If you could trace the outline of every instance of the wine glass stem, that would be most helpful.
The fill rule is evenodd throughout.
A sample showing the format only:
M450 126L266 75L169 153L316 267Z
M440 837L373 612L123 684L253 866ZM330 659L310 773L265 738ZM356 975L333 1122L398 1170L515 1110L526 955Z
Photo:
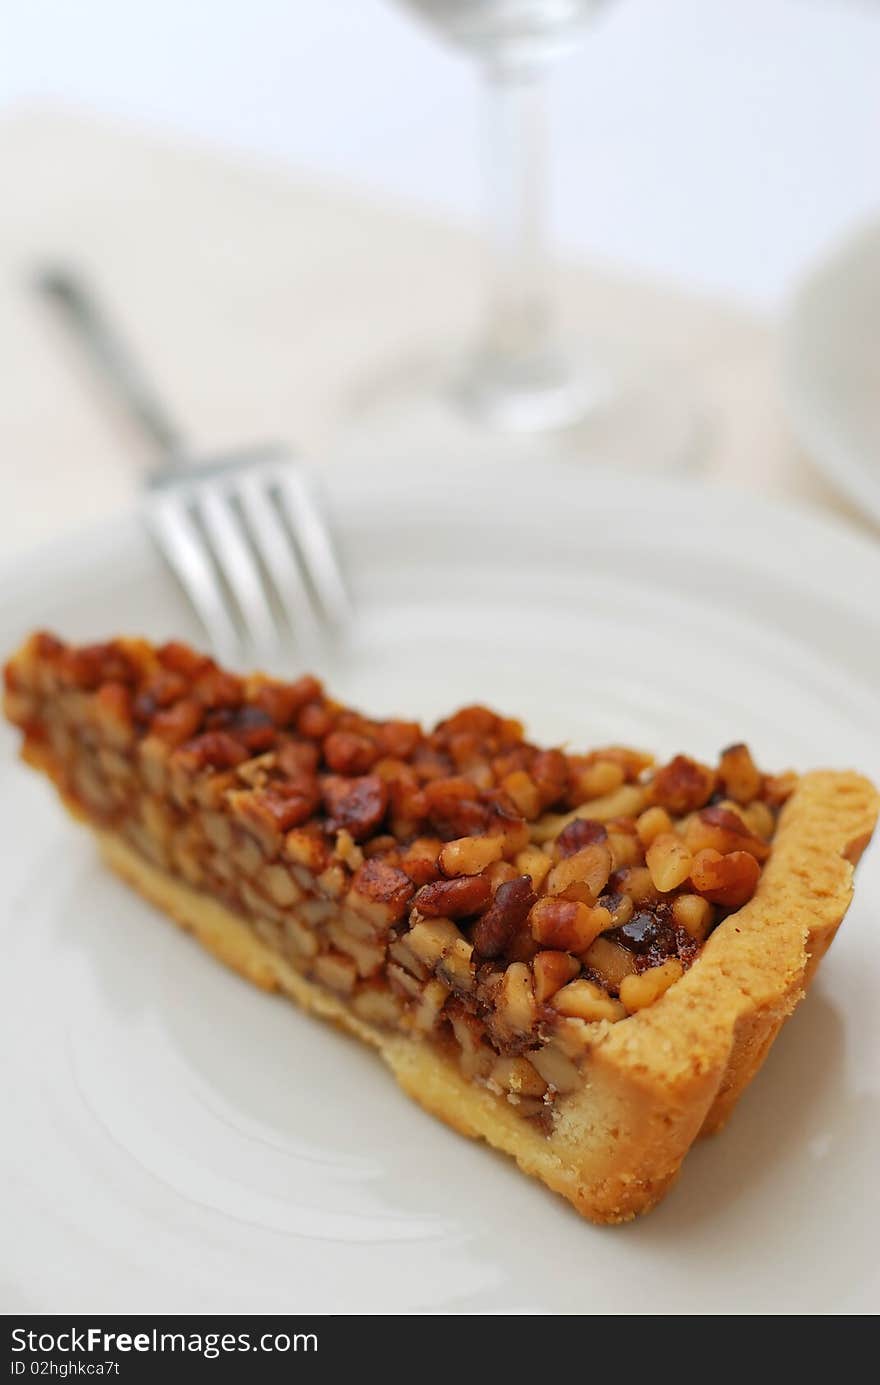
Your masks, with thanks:
M550 338L553 317L548 284L546 237L547 181L545 83L542 69L491 64L486 73L490 291L483 352L499 364L543 352Z

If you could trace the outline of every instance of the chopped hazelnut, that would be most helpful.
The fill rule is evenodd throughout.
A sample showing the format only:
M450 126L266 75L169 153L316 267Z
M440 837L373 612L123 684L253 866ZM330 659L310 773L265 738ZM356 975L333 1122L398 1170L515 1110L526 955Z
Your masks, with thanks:
M450 993L449 988L443 981L437 978L433 978L425 983L413 1014L413 1023L416 1029L424 1033L428 1033L435 1028L446 1001Z
M452 841L443 846L439 854L439 864L445 876L477 875L493 862L500 860L503 853L503 839L499 836L469 836Z
M750 831L756 836L765 841L769 840L775 831L776 821L772 811L764 801L758 799L747 806L743 811L743 816Z
M580 818L588 818L593 821L603 823L618 817L638 816L645 804L646 791L641 785L625 784L612 793L599 799L593 800L565 815L547 814L534 823L531 830L532 840L539 843L555 840L568 825Z
M561 1095L566 1094L577 1089L581 1082L580 1073L572 1060L555 1044L551 1042L538 1049L531 1051L526 1055L528 1060L551 1089Z
M555 865L548 876L546 886L549 894L562 895L574 884L585 885L586 893L582 901L592 904L603 890L611 873L612 863L611 849L606 841L598 841L584 847L573 855L566 856Z
M722 752L719 765L719 776L727 794L739 803L748 804L760 794L762 783L762 776L756 767L746 744L739 743L730 746Z
M501 779L501 786L507 794L517 811L527 820L532 820L539 815L542 805L541 798L537 785L528 773L523 770L514 770Z
M323 753L326 764L335 773L346 775L361 775L370 770L378 757L377 747L373 741L365 736L351 731L335 730L326 737L323 744Z
M580 764L577 757L569 757L571 772L571 784L569 792L569 800L577 805L592 799L603 797L615 791L625 782L625 772L622 766L614 761L601 759L584 764Z
M626 1012L623 1005L611 998L603 988L585 979L578 979L570 982L559 990L550 1002L553 1008L565 1016L582 1019L588 1022L604 1020L614 1021L624 1016Z
M640 905L655 902L658 897L658 891L649 870L645 865L626 868L616 873L613 879L615 889L629 897L635 905Z
M542 1097L546 1091L547 1085L531 1063L521 1057L500 1057L492 1066L489 1081L505 1091L523 1096Z
M716 777L714 771L683 755L679 755L656 772L648 788L649 802L663 807L676 816L704 807L714 791Z
M602 919L594 917L596 912L583 903L544 896L534 905L529 916L532 935L537 942L551 949L579 953L584 953L602 929Z
M673 823L665 808L655 805L645 810L638 818L636 824L638 835L644 847L649 847L656 837L673 832Z
M531 878L533 888L536 892L541 889L548 874L552 863L546 852L539 847L530 845L517 853L514 863L518 872L527 875Z
M713 921L713 908L710 902L699 894L680 894L673 900L672 909L673 918L676 924L683 928L694 938L701 942L707 936Z
M323 778L321 786L325 808L328 814L327 829L333 833L345 828L356 842L361 842L377 830L385 815L388 805L388 787L377 775L366 775L353 777L329 775Z
M745 851L736 851L722 856L716 851L708 849L698 852L694 858L690 878L694 889L710 901L729 909L739 909L753 896L760 876L760 866L754 856Z
M478 920L473 930L472 936L475 949L484 957L493 958L502 954L525 923L536 898L529 876L524 875L499 884L489 908Z
M624 977L620 987L620 999L627 1012L634 1013L651 1005L664 994L683 973L682 964L676 959L671 959L658 966L654 967L640 974Z
M624 977L635 972L635 963L633 953L610 939L599 935L582 957L584 964L601 979L602 983L610 990L618 990Z
M364 854L360 847L356 844L348 830L343 828L337 834L334 854L353 871L357 871L364 862Z
M769 848L765 841L752 833L739 811L734 811L721 805L714 805L694 814L688 821L685 831L685 842L692 853L709 848L725 854L737 850L747 850L759 860L765 860L769 853Z
M627 867L642 864L644 857L644 850L642 844L637 835L620 831L608 831L608 842L612 858L612 869L616 871Z
M150 734L170 747L175 747L189 740L199 730L204 712L202 705L192 698L184 698L170 706L159 711L154 715L150 723Z
M357 971L354 961L349 957L337 952L328 952L314 958L312 966L315 977L330 989L347 994L353 992L357 979Z
M565 826L553 842L553 858L558 860L578 854L586 847L593 844L605 842L609 836L605 825L590 818L576 817Z
M692 861L691 853L676 833L664 833L654 838L646 853L646 863L654 886L662 893L673 891L689 877Z
M414 896L413 905L420 913L432 917L445 917L458 918L476 915L487 905L491 896L491 888L488 880L482 874L432 882L422 887Z
M497 996L495 1012L490 1021L491 1028L505 1041L528 1036L531 1032L538 1016L530 969L525 962L513 962L506 968Z
M402 919L412 897L413 889L412 882L404 872L379 858L372 858L365 861L354 874L346 901L349 908L366 919L378 930L385 930Z
M573 979L578 974L580 967L578 960L567 953L559 951L540 951L534 958L532 963L536 998L539 1004L545 1004L563 986Z

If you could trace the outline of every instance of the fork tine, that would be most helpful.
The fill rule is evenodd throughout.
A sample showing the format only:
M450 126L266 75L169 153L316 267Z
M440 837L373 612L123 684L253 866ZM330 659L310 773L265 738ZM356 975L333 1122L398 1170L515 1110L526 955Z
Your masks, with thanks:
M203 624L213 650L220 658L233 659L240 646L240 638L230 616L227 605L202 537L190 513L185 493L178 491L172 493L153 493L147 498L146 515L147 523L158 547L180 582Z
M351 615L351 602L330 534L310 482L298 466L289 462L276 470L277 496L298 544L309 578L329 621L336 626L344 625Z
M273 611L273 597L298 627L319 622L318 602L326 620L338 624L349 614L349 600L329 535L305 477L291 464L279 465L287 450L275 447L204 459L198 466L113 327L109 325L86 284L68 271L51 268L42 276L42 285L76 331L78 339L160 456L159 464L147 481L149 494L144 513L156 541L201 618L215 651L227 657L249 645L259 653L278 652L283 626ZM267 487L264 495L240 487L246 470L261 470Z
M242 476L238 486L239 496L248 525L258 544L261 556L271 577L279 604L294 634L312 643L318 631L318 619L298 560L264 479L257 473Z
M276 652L279 642L279 633L267 596L262 575L255 559L242 524L233 507L233 488L219 485L216 481L207 481L195 487L193 492L196 509L209 540L213 556L240 611L249 641L255 651L264 655Z

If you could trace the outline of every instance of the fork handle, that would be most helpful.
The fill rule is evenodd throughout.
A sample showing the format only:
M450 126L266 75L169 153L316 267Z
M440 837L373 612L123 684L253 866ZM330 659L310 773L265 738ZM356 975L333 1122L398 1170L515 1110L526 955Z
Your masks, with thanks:
M36 281L37 288L61 315L100 375L110 387L119 402L141 433L159 454L166 465L183 456L186 450L182 435L162 404L119 334L111 324L85 280L74 272L62 266L49 265L39 271Z

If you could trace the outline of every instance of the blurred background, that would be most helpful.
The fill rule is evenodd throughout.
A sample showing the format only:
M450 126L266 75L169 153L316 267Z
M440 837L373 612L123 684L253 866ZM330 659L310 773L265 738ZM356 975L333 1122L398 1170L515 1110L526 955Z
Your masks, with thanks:
M6 544L25 545L79 519L112 512L131 487L119 464L120 439L23 286L40 259L73 259L99 282L200 447L262 434L283 437L324 458L347 448L347 403L370 372L422 342L464 339L479 319L485 275L477 236L485 206L480 66L395 0L200 0L115 3L111 0L6 0L0 80L2 347L6 381L0 402L3 495L23 513ZM800 276L876 210L880 186L875 150L880 122L880 9L856 0L611 0L597 10L548 81L549 233L559 263L589 267L559 270L563 314L601 348L638 337L649 372L661 363L717 419L715 469L739 483L746 475L770 493L795 491L843 510L847 505L785 448L791 431L778 399L770 324L779 319ZM56 465L60 440L89 458L94 483L86 517L73 471Z
M553 129L554 231L564 249L666 277L767 310L778 308L795 275L832 239L877 205L880 189L875 152L880 116L880 11L863 0L612 0L553 78L550 97ZM345 182L471 223L480 211L477 69L391 0L190 0L186 3L128 0L5 0L0 103L5 113L47 104L101 114Z

